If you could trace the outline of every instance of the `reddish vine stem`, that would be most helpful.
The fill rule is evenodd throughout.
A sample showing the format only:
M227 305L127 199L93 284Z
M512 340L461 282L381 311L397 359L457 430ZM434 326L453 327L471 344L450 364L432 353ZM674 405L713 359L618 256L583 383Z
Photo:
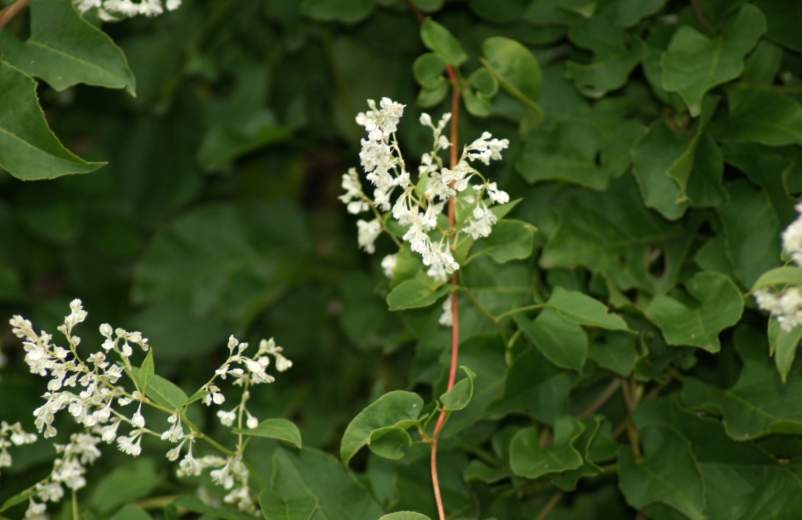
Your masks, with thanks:
M461 103L461 88L457 72L451 65L447 65L446 70L452 87L450 131L450 168L455 168L459 160L459 118ZM446 410L441 410L435 425L431 439L431 450L430 463L432 484L439 520L446 520L445 509L443 503L438 474L438 451L440 435L445 424L448 414ZM451 277L452 340L448 383L447 390L451 390L455 386L459 355L459 305L457 289L459 284L458 274L454 272ZM456 222L456 197L452 197L449 201L448 209L449 228L454 229ZM407 5L418 21L422 23L425 19L425 15L418 9L413 0L406 0Z
M27 7L30 1L31 0L17 0L15 3L9 6L4 9L0 10L0 29L6 26L16 15Z
M447 386L447 390L451 390L455 385L459 354L459 305L457 289L459 283L456 271L451 277L452 342L449 375ZM447 69L452 85L452 96L450 138L450 167L455 169L458 160L459 133L458 132L460 101L461 96L457 72L449 65ZM440 520L447 520L442 499L438 475L437 456L440 434L445 424L447 414L446 410L441 410L432 435L431 444L431 456L430 461L433 490ZM454 228L456 221L456 198L452 197L449 201L448 215L450 228Z

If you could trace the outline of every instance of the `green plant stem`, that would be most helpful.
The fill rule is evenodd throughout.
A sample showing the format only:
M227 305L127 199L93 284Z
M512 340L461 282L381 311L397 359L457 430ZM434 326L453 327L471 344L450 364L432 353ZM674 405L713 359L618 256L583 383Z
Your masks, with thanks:
M79 508L78 505L77 494L75 490L72 490L71 495L71 504L72 520L80 520Z
M514 315L526 312L533 310L537 310L545 308L545 304L539 303L537 304L532 304L514 308L504 312L504 313L498 315L494 318L496 322L500 322L504 319Z

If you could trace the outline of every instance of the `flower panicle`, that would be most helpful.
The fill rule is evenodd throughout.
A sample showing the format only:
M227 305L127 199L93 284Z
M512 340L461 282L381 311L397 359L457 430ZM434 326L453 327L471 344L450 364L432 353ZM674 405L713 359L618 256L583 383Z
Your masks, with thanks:
M360 161L365 177L372 189L372 193L365 192L356 169L351 167L342 177L343 194L339 197L351 214L372 213L373 218L357 220L357 240L359 247L368 253L374 253L376 239L391 226L403 230L401 240L419 255L431 278L442 282L461 267L452 254L456 238L461 234L477 239L489 236L498 219L491 209L492 205L509 203L509 195L490 182L474 167L475 162L487 165L502 158L502 153L509 145L508 139L496 139L488 132L483 132L480 137L464 147L461 157L455 166L447 167L440 155L452 145L444 133L452 114L444 113L436 123L427 112L420 116L419 122L432 131L432 148L421 156L417 170L418 181L413 183L396 136L405 106L385 97L378 103L368 99L368 110L357 115L356 123L364 128L366 135L361 141ZM456 197L468 205L468 216L456 230L444 230L441 225L449 200ZM384 272L391 278L395 265L395 255L390 255L381 262Z

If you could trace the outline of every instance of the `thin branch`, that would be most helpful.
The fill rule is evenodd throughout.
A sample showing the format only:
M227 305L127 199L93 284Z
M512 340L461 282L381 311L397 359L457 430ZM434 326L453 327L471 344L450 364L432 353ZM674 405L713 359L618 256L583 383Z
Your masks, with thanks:
M711 25L709 23L706 18L702 7L699 0L691 0L691 6L695 17L700 26L705 29L711 29Z
M27 7L30 1L31 0L17 0L15 3L7 7L0 11L0 29L3 29L16 15Z
M555 509L562 499L564 495L562 492L558 492L558 493L552 496L541 511L536 518L536 520L546 520L549 514Z
M578 418L584 418L592 416L597 411L615 394L621 384L621 379L615 379L604 389L588 408L578 414Z

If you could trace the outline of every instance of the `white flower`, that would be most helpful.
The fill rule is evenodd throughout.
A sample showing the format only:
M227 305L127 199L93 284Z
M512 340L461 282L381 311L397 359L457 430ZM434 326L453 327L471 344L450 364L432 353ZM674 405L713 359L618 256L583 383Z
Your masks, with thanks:
M118 448L124 453L136 457L141 454L141 440L143 431L139 430L134 430L127 436L122 436L117 439Z
M507 192L499 189L496 182L492 182L487 185L487 189L488 195L493 202L497 204L505 204L510 201L510 197Z
M801 215L785 229L782 235L783 246L784 250L788 253L791 258L798 266L802 267L802 215ZM802 202L796 206L796 210L802 214Z
M471 161L477 160L487 165L493 160L500 160L502 157L500 153L510 145L508 139L499 139L493 138L489 132L483 132L481 136L467 146L465 150L467 159Z
M361 219L357 221L358 235L358 245L367 252L371 254L375 252L375 242L382 230L381 223L376 219L369 222Z
M462 231L475 239L486 237L490 235L492 231L492 226L496 223L497 219L495 215L487 208L480 204L473 209L472 216L467 222Z
M348 212L352 214L358 214L363 212L369 210L369 206L364 197L359 179L358 174L355 168L350 168L347 173L343 174L342 179L341 186L345 193L338 198L347 205Z
M386 277L392 279L397 263L398 258L398 254L391 254L387 255L382 259L381 264L382 269Z
M376 107L375 101L371 99L367 101L370 110L360 113L356 117L356 122L366 130L370 139L376 141L388 139L392 134L396 132L398 123L403 115L405 105L395 102L384 96L380 101L379 108Z
M220 421L224 426L231 427L236 419L236 408L228 411L219 410L216 415Z
M442 308L442 312L438 320L439 324L445 327L451 327L453 324L453 317L451 297L449 296L443 301Z

